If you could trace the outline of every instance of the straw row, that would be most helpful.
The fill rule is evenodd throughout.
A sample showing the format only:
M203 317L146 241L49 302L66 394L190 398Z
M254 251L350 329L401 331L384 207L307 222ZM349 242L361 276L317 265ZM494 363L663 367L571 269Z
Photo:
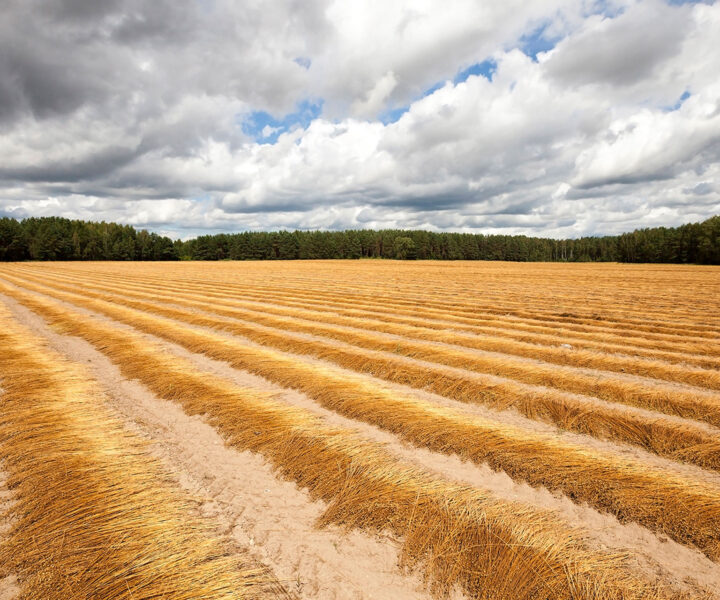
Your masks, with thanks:
M24 282L23 286L120 319L126 315L120 305L136 309L138 315L155 314L171 318L184 323L225 331L280 350L313 356L352 370L420 389L425 389L462 402L481 403L495 409L514 408L526 417L553 423L563 428L603 438L635 444L663 456L686 461L714 469L720 469L719 437L690 421L682 423L659 416L653 416L560 393L553 390L530 389L510 381L485 380L474 374L467 375L424 363L416 363L372 351L344 348L315 341L295 338L286 333L275 331L262 326L230 321L180 309L112 296L112 302L90 298L97 295L88 292L82 296Z
M393 283L388 283L386 279L358 280L355 270L367 270L367 263L354 263L350 281L338 281L338 268L330 267L324 272L314 267L312 277L293 277L293 273L283 273L279 280L283 289L298 286L306 291L328 293L323 284L325 277L333 276L333 292L354 296L357 300L378 298L378 294L394 303L405 304L422 301L429 307L446 312L464 313L472 317L477 312L508 315L520 319L551 322L561 320L578 325L614 329L636 329L650 333L663 330L669 335L710 337L707 332L720 333L720 324L709 320L692 303L693 315L687 312L678 314L678 307L674 301L671 310L659 309L657 284L652 286L653 303L638 306L638 283L633 281L633 310L627 314L614 310L614 304L608 305L603 299L595 300L585 294L585 287L581 287L582 297L567 298L572 304L563 310L557 302L563 300L562 287L563 279L557 272L553 272L553 279L530 291L525 276L522 283L522 293L518 295L502 285L502 280L492 282L492 286L470 300L466 294L475 284L459 288L453 285L459 275L451 269L446 269L447 273L437 287L433 287L427 279L429 269L426 264L396 266L384 272L393 275ZM423 281L411 286L407 285L407 276L422 277ZM266 282L271 265L252 285ZM594 277L583 284L597 288L599 281ZM613 300L617 299L619 290L613 286L611 295ZM405 275L405 284L399 285L396 275ZM543 293L543 289L552 290L552 302ZM373 267L372 271L383 273L383 267ZM578 300L582 300L582 309L578 305ZM545 304L550 310L539 308Z
M570 342L574 345L589 344L590 349L597 347L608 351L642 355L650 357L713 368L717 366L717 360L709 356L703 363L703 355L720 355L720 346L705 338L692 342L688 336L681 338L673 336L670 341L657 340L652 334L634 334L630 328L622 334L589 332L568 328L566 324L556 323L549 325L526 324L514 318L506 318L502 315L475 315L471 318L453 316L445 312L430 309L421 301L409 308L390 305L385 297L380 302L374 297L360 301L349 294L320 291L311 293L306 290L295 290L289 295L278 288L268 288L260 284L252 287L232 285L218 286L199 281L185 282L180 286L174 287L163 279L160 288L182 290L196 289L213 298L236 298L240 295L245 298L263 301L270 297L275 303L292 302L291 306L310 307L321 309L328 308L336 312L343 307L363 316L361 309L374 317L393 317L404 315L412 319L408 324L418 324L417 315L422 314L421 326L429 326L434 323L438 328L451 328L473 333L488 333L501 336L523 336L518 340L534 343L545 343L544 338L549 336L560 343ZM93 279L93 273L84 273L83 280ZM113 279L112 274L104 273L102 279ZM120 282L127 283L127 277L117 277ZM136 285L142 278L138 276L132 279ZM53 273L52 277L63 277L62 274Z
M181 403L187 413L204 415L234 446L261 453L277 468L279 473L306 488L313 497L329 503L321 521L370 530L388 530L402 539L402 562L407 567L424 567L425 574L434 591L445 592L453 585L460 585L471 597L505 599L544 598L573 599L629 599L672 597L671 593L660 589L629 570L620 555L590 550L581 533L568 527L551 514L526 505L501 501L480 490L434 478L389 456L377 445L357 439L345 430L327 427L306 411L275 402L271 397L233 386L196 369L188 362L161 351L158 346L138 335L80 315L72 318L47 304L43 313L63 332L81 336L95 345L120 367L125 377L136 379L162 398Z
M690 326L720 325L720 320L707 316L707 294L714 282L711 268L684 267L658 268L606 265L556 265L548 270L548 265L514 265L498 263L421 263L304 261L290 263L294 267L287 271L283 263L266 263L258 270L256 262L245 262L243 281L253 285L270 282L279 285L323 289L322 284L331 276L334 290L351 293L394 295L416 299L420 297L479 308L491 303L504 308L508 306L546 310L555 315L564 311L582 313L595 320L600 312L604 318L631 316L643 320L647 316L657 321ZM235 279L235 263L205 263L201 279L220 286ZM187 281L197 275L197 270L170 264L171 269ZM74 263L72 270L81 274L88 272L82 263ZM589 285L597 292L591 296L586 295ZM111 266L102 271L122 272ZM482 287L478 288L478 276L482 277ZM145 271L153 272L150 265Z
M552 311L544 312L535 310L526 297L515 304L520 308L512 308L505 294L500 304L489 305L484 302L484 294L474 298L448 301L448 291L445 284L436 294L442 300L434 300L426 285L421 285L420 292L413 294L379 279L365 284L355 279L350 285L342 286L335 281L330 292L323 285L324 277L318 278L310 285L304 283L298 288L288 285L288 276L284 273L282 286L272 286L278 290L287 289L321 296L340 295L360 301L375 300L381 297L393 306L412 306L422 303L428 308L444 313L473 318L478 314L497 314L525 321L552 324L560 321L577 327L612 331L632 329L659 336L708 338L717 336L720 326L699 317L695 320L677 322L653 321L651 307L646 315L640 313L629 318L615 317L608 313L606 304L602 306L602 312L583 315L574 306L571 311L558 310L556 302ZM547 290L556 290L559 283L555 280ZM252 288L265 280L264 276L260 281L252 282ZM335 272L324 275L332 276ZM554 300L558 299L555 292Z
M706 300L708 296L690 294L676 296L678 282L683 290L709 288L713 282L711 269L682 268L674 267L665 271L656 270L649 273L653 279L640 280L632 270L610 265L588 265L585 277L578 277L579 265L556 265L555 269L545 270L542 265L518 265L497 272L498 263L463 263L460 269L446 263L345 263L339 268L333 264L315 261L310 268L300 267L284 273L277 280L278 285L312 287L332 276L334 290L371 295L375 292L411 299L423 298L441 302L447 306L462 306L473 309L489 307L505 310L512 308L555 316L570 311L573 316L596 320L600 311L603 319L635 319L647 325L645 316L662 325L676 326L682 319L683 326L703 328L706 323L720 328L720 320L710 317L709 323L705 315L708 305L698 301ZM251 283L265 281L284 267L274 268L270 267ZM588 297L586 290L591 285L598 293ZM492 278L482 280L482 287L478 288L478 274ZM357 272L363 272L369 276L358 280ZM217 268L226 276L229 269ZM605 302L608 296L614 301L609 305ZM552 289L552 299L544 293ZM226 277L213 282L225 283Z
M637 462L563 442L554 438L441 408L407 395L396 393L336 369L323 368L219 336L195 330L166 319L154 317L129 309L118 309L110 315L122 322L180 344L187 349L228 363L234 367L246 370L283 386L302 391L325 407L351 418L362 420L387 430L418 446L449 454L456 454L480 464L485 463L518 479L564 493L572 498L613 514L623 521L635 521L655 531L665 533L680 543L697 546L712 559L720 559L720 490ZM46 300L20 293L9 293L25 305L66 330L96 343L104 339L104 352L112 329Z
M223 289L238 294L250 293L261 290L269 294L282 296L289 293L305 301L316 302L325 300L347 303L351 306L359 305L395 311L412 311L421 306L424 314L433 315L443 319L456 319L461 322L471 323L491 319L501 319L509 325L522 325L555 329L562 327L575 331L600 335L604 334L622 339L629 330L644 338L684 345L688 343L698 345L713 343L710 338L717 338L717 333L706 325L695 327L687 323L678 323L674 333L654 332L628 324L618 327L607 327L603 316L597 315L583 324L575 323L571 313L562 313L549 322L541 319L519 317L500 306L494 311L486 312L475 302L462 312L452 309L453 304L443 303L438 307L426 298L426 289L423 285L423 293L413 297L400 293L395 288L389 293L383 293L381 281L373 281L366 292L358 293L358 283L344 289L335 282L330 291L320 277L316 288L287 286L288 273L283 273L283 286L272 285L263 279L240 284L235 282L211 283L205 279L183 278L188 285L202 286L209 290ZM553 289L553 298L557 296L556 285ZM699 338L695 336L697 329L701 334Z
M175 488L142 444L127 432L103 407L101 398L84 370L52 351L26 329L13 322L4 306L0 306L0 403L0 456L13 499L9 515L12 525L8 540L0 548L1 572L18 575L23 599L53 600L110 598L132 600L151 599L182 600L266 597L261 576L268 577L248 560L230 556L219 541L212 538L206 524L191 515L192 505Z
M415 340L422 340L534 359L565 366L597 369L632 374L720 390L720 371L695 368L685 365L668 364L657 360L650 360L577 349L569 350L562 348L509 340L496 336L463 334L459 332L440 331L420 325L391 324L374 317L352 317L298 307L286 308L238 300L225 300L213 297L212 313L251 318L252 312L230 312L226 309L243 309L284 317L288 317L313 322L309 332L322 333L323 329L317 323L330 324L406 337ZM142 298L155 298L185 306L198 306L197 299L202 298L200 306L207 307L207 293L189 292L184 288L167 285L162 287L163 293L134 284L123 284L122 293ZM115 292L121 288L105 284L89 284L85 281L85 286L91 289Z
M603 378L566 367L560 367L497 356L479 354L426 343L384 337L356 330L314 323L304 323L286 318L267 316L237 308L208 307L207 302L197 301L192 303L178 299L172 303L189 305L195 308L209 308L212 312L246 320L245 324L256 323L285 332L292 331L316 335L321 334L337 340L372 350L390 352L412 358L441 364L477 373L503 377L527 384L544 386L595 397L611 402L617 402L720 425L720 398L701 391L674 389L647 381L638 382L613 378L606 373ZM87 292L87 296L117 301L119 291L125 303L131 302L127 298L137 297L150 298L163 298L162 294L140 294L114 288L111 293L95 294ZM324 357L343 353L333 345L319 340L313 342L311 350L298 350L303 353L322 352ZM300 340L294 343L283 335L286 350L299 351L286 346L293 345L296 349L311 345ZM73 287L55 283L58 289L73 290ZM147 305L138 305L142 310L147 310Z
M570 339L576 337L593 341L603 340L651 349L677 350L692 354L696 353L720 356L720 346L715 339L704 338L694 338L689 332L683 337L635 331L629 326L623 333L615 330L606 331L601 328L573 326L572 323L562 321L547 323L520 319L500 313L487 314L480 312L470 316L461 316L426 306L422 299L397 306L392 301L377 295L367 298L357 299L353 295L333 292L310 292L306 290L292 290L288 292L282 288L269 288L259 285L251 288L243 286L230 293L235 296L252 297L257 293L260 297L283 298L290 298L308 305L326 305L362 308L368 312L383 312L411 316L421 315L425 318L430 318L443 322L452 323L456 326L473 327L494 326L501 330L555 334ZM197 281L193 285L201 285Z
M418 315L418 311L389 310L380 304L370 305L363 309L357 304L315 300L258 291L244 290L241 295L244 301L241 305L280 306L295 309L309 309L321 315L340 316L442 331L452 330L459 340L477 337L525 343L557 350L561 344L572 343L573 353L563 352L570 360L579 351L585 350L606 355L624 354L623 358L632 357L712 369L720 368L720 358L690 353L693 349L701 353L708 348L708 341L703 341L700 346L682 346L686 351L673 350L673 344L661 345L671 350L654 349L655 345L644 338L634 338L628 335L620 336L604 336L602 341L596 336L556 327L521 326L512 321L487 318L484 325L465 325L460 322ZM238 294L202 288L195 285L176 285L166 282L159 285L157 281L142 283L143 278L135 278L132 283L132 288L151 292L159 289L181 293L191 291L213 299L214 304L239 303ZM103 278L93 279L102 283L107 281Z

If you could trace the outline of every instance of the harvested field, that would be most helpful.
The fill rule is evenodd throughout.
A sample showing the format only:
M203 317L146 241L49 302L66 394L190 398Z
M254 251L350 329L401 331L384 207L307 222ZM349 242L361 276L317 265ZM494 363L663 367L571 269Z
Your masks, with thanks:
M720 598L720 269L709 267L655 265L302 261L219 263L23 263L0 265L0 401L0 478L3 506L0 597L13 598L433 598L562 599ZM255 488L244 490L231 473L244 468ZM61 494L41 493L46 481Z

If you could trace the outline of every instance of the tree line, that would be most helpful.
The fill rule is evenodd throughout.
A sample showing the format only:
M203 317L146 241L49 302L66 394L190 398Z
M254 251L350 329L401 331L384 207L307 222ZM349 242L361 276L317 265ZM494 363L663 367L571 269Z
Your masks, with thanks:
M640 229L617 236L602 236L560 240L523 236L471 234L406 230L378 230L250 232L201 236L187 241L175 240L145 230L137 231L131 226L102 222L92 222L54 217L28 218L20 221L5 217L0 219L0 261L53 260L261 260L390 258L397 259L546 261L586 262L597 261L720 264L720 215L699 223L692 223L673 228L664 227Z
M131 226L102 222L92 222L55 217L29 218L20 221L8 217L0 218L0 261L51 260L178 260L178 245L169 238L142 230L138 232Z

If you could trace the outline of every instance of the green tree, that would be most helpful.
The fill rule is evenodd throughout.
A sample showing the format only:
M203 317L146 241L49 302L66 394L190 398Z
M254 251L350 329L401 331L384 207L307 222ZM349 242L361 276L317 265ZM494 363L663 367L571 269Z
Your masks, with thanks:
M417 249L414 241L408 237L395 237L394 243L395 259L405 260L414 259L417 257Z
M23 228L19 222L11 218L4 217L0 219L0 261L18 261L28 258L27 251L27 242Z

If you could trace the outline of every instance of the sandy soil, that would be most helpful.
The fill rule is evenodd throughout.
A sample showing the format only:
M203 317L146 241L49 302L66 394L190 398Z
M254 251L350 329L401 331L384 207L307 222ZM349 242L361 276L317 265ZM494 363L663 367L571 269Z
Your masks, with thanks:
M692 464L682 463L661 457L631 444L602 439L561 429L551 424L529 419L513 409L499 411L482 405L462 402L427 391L395 383L365 374L360 374L363 379L372 381L374 385L419 398L464 414L475 415L501 423L536 432L550 434L564 441L619 455L629 459L636 459L652 465L720 487L720 473L707 470ZM560 396L579 399L590 406L606 406L644 418L651 419L661 416L666 420L680 424L690 423L695 427L720 437L720 429L705 423L659 413L637 407L609 402L596 398L516 381L491 375L483 374L384 352L376 352L380 355L418 366L426 366L492 383L510 382L530 392L551 392ZM346 372L348 377L359 377L358 372L340 367L333 363L305 355L298 355L277 350L272 347L273 351L297 361ZM191 328L241 342L250 346L263 347L252 340L223 331L181 323ZM293 332L289 334L309 341L318 340L339 348L358 349L354 346L332 339ZM193 359L210 360L200 355L192 355L179 346L151 336L147 336L171 351ZM90 311L86 312L106 321L104 316ZM280 389L266 381L274 392ZM85 311L85 309L62 303L77 310ZM196 310L190 310L200 314L211 314Z
M6 486L6 476L0 469L0 544L4 542L11 524L5 516L8 509L12 507L11 493ZM0 577L0 600L13 600L19 596L20 590L15 575L10 574L4 577ZM2 388L0 388L0 402L2 398Z
M0 600L13 600L18 597L19 597L20 591L16 577L13 574L4 578L0 579Z
M321 417L328 423L356 430L365 438L384 444L395 455L426 470L434 472L446 478L489 490L499 497L513 501L525 502L554 511L574 526L588 529L599 547L630 551L640 559L640 567L661 577L669 576L676 583L691 580L720 594L720 567L699 552L688 549L662 534L658 535L637 524L621 524L615 517L600 512L584 504L577 504L562 494L516 482L503 472L495 472L485 465L479 466L455 456L447 456L405 443L394 435L372 425L348 418L326 409L303 393L285 389L252 374L235 369L226 363L195 354L173 344L163 343L166 349L193 362L197 367L244 387L252 387L281 394L282 399L290 404L307 409ZM662 465L680 466L679 471L684 471L683 466L641 451ZM690 472L700 471L711 478L720 480L720 476L690 465Z
M677 416L654 412L649 410L620 403L613 403L595 397L522 382L503 377L458 368L408 357L389 352L366 350L380 356L418 366L425 366L476 379L491 385L509 382L530 393L551 391L558 396L578 399L590 406L610 406L614 409L626 411L640 417L654 418L661 414L663 418L683 424L690 422L695 426L720 437L720 429L703 422L691 421ZM439 403L470 414L477 414L493 419L528 428L554 432L560 434L566 433L552 425L530 420L513 410L500 412L483 406L460 402L420 390L400 385L362 374L387 387L406 390L406 393L431 396ZM664 389L689 390L720 401L720 393L683 384L625 374L578 368L577 370L596 377L617 375L628 380L633 380L647 384L660 386ZM298 332L284 332L287 336L308 341L319 341L338 348L365 351L363 349L335 339ZM156 301L159 305L180 309L230 322L234 319L203 310L186 307L169 302ZM229 333L204 327L193 326L194 328L224 337L240 339L246 344L260 347L257 343ZM306 362L326 365L330 363L304 355L300 358ZM509 355L478 350L476 352L507 359ZM92 311L56 300L79 311L99 316ZM528 361L552 367L557 365L523 357L516 357ZM372 333L388 339L400 339L399 336L377 332ZM253 324L262 329L277 334L277 329L258 324ZM590 445L598 441L602 444L606 443L584 435ZM288 356L298 357L298 355L279 352ZM448 346L443 343L435 343L441 346ZM624 444L616 444L622 448Z
M297 361L312 364L346 373L348 377L361 377L377 386L421 399L453 410L462 414L475 415L500 423L531 431L552 435L559 440L613 454L632 460L636 460L720 487L720 474L688 463L683 463L664 458L632 444L600 439L587 435L561 429L552 424L530 419L511 408L501 411L483 405L462 402L427 391L391 382L337 366L333 363L305 355L300 355L284 352L271 348L274 352ZM235 371L227 365L208 359L202 355L190 353L180 346L154 336L137 331L126 325L109 319L102 314L56 299L50 299L81 313L90 315L116 327L134 331L167 350L198 362L204 368L213 369L207 365L224 365L225 369L217 372L231 377ZM467 376L500 383L509 381L529 391L547 392L550 388L522 383L490 375L482 375L453 367L449 367L383 352L377 353L415 365L426 365ZM576 398L590 405L607 406L644 418L653 419L660 414L642 408L608 402L595 398L552 389L552 393L569 398ZM204 327L180 323L190 328L240 342L249 346L263 348L254 341L222 331ZM720 429L708 424L671 415L661 414L664 419L681 424L690 424L720 438ZM258 385L263 389L277 391L282 389L267 381L257 378ZM341 347L352 347L339 341L322 338L324 342ZM305 334L293 334L312 341L313 336ZM190 310L194 313L205 313L198 310Z
M84 341L55 334L35 315L8 298L7 302L19 320L50 339L52 345L74 359L86 362L111 395L113 406L144 436L152 441L155 454L172 468L182 486L203 498L203 512L214 519L243 546L248 546L303 598L424 598L421 581L398 573L395 541L372 538L359 533L348 534L330 529L319 531L312 526L324 507L311 501L291 483L278 481L260 457L226 448L217 433L199 419L186 416L178 406L159 400L139 384L125 380L114 365ZM245 386L282 392L284 401L311 410L331 423L354 428L365 437L385 444L396 455L449 478L489 489L502 498L527 502L559 512L569 523L587 528L598 547L632 550L644 570L679 583L689 580L720 592L720 567L699 553L635 524L622 525L613 517L576 503L563 496L515 482L507 475L448 456L408 446L382 430L323 409L304 394L278 388L271 383L208 358L192 354L172 344L162 343L166 349L191 359L198 367Z
M409 336L379 331L370 328L366 330L355 326L343 325L333 323L330 325L360 333L369 333L385 339L426 344L442 349L467 353L473 355L482 356L521 363L544 368L554 368L560 370L570 370L579 374L592 377L610 377L617 380L638 383L649 387L685 391L720 399L720 394L700 386L614 371L568 365L560 365L540 359L503 352L484 350L446 342L418 339ZM301 317L292 317L301 324L312 326L316 321ZM282 318L291 318L262 312L262 303L258 303L259 316L264 316ZM177 305L178 308L188 310L187 306ZM293 335L303 335L293 331ZM322 338L329 341L333 338ZM538 344L538 349L544 347ZM282 309L286 307L276 306Z
M187 416L178 405L159 399L138 383L124 379L117 368L107 359L82 340L58 335L48 328L41 319L10 300L3 298L23 323L49 339L51 346L75 360L85 363L108 394L110 405L133 431L150 442L151 451L171 472L182 487L199 500L202 514L217 523L219 532L232 538L236 544L249 550L258 560L267 565L287 588L299 597L323 600L396 598L400 600L428 600L422 581L414 575L401 573L398 568L398 543L388 537L374 537L333 527L319 530L314 525L326 507L323 502L311 502L306 493L293 484L276 478L270 466L260 456L227 447L217 432L200 418Z
M698 386L620 372L584 367L576 367L569 365L560 365L540 359L512 354L466 347L451 343L417 339L407 336L377 331L371 328L366 330L355 326L331 324L336 326L360 333L370 333L389 340L416 342L456 351L466 352L472 355L483 356L505 360L510 360L534 366L567 370L583 375L593 377L611 377L615 380L639 383L649 387L671 390L686 391L713 398L720 399L720 393ZM262 311L263 302L257 302L260 316L284 318L284 316L266 313ZM303 325L313 326L314 321L300 316L292 317ZM161 304L172 305L185 310L196 310L186 306L173 304L164 300L158 300ZM296 332L289 332L293 335L303 335ZM145 293L150 292L140 290ZM286 307L278 306L283 309Z
M423 365L491 383L510 382L529 391L546 391L550 390L559 395L578 398L591 405L611 405L615 408L624 409L643 416L657 416L657 413L639 407L609 402L595 397L523 382L504 377L460 368L413 358L390 352L366 349L332 338L293 331L283 331L288 337L309 341L319 341L338 348L376 353L377 355L417 365ZM696 386L624 373L579 367L559 365L531 358L480 350L439 342L432 342L421 340L410 340L433 345L503 359L510 359L549 368L565 369L596 378L609 377L630 382L640 383L645 386L668 391L685 391L694 393L707 398L720 401L720 393ZM170 302L154 301L161 305L211 317L222 321L231 322L235 319L207 311L175 304ZM370 330L366 332L356 328L349 328L362 333L369 333L388 340L406 341L411 338ZM705 423L692 421L694 424L720 435L720 430ZM253 322L253 326L276 333L277 329ZM662 414L666 418L680 422L687 421L681 417ZM207 329L214 333L234 337L226 332ZM312 326L312 320L305 323ZM243 340L255 345L252 341Z

